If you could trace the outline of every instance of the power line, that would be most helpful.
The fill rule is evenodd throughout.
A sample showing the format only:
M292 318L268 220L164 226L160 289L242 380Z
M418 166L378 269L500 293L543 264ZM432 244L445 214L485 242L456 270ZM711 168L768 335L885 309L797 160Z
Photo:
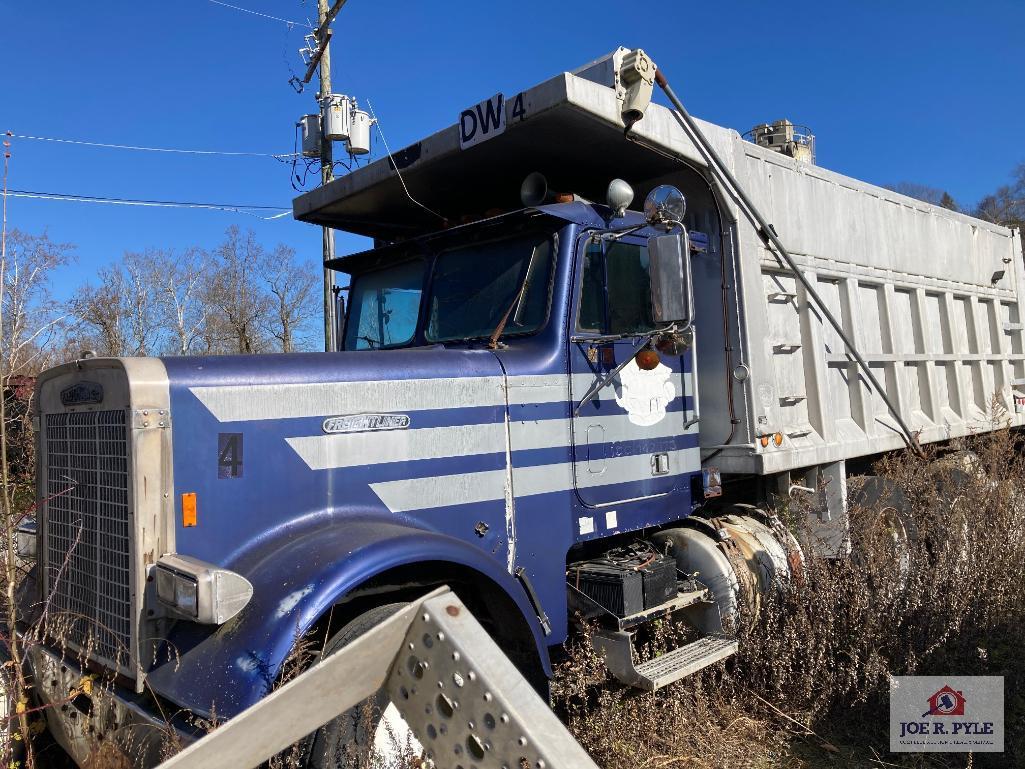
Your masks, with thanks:
M367 105L374 123L377 127L392 166L395 170L403 189L409 200L421 208L443 221L446 219L442 215L426 206L411 195L399 168L393 157L386 139L380 122L377 118L369 99L367 99Z
M115 144L72 139L26 135L12 134L12 138L41 141L55 143L114 149L200 155L210 155L264 157L272 158L278 160L288 160L298 153L269 153L237 151L203 150Z
M55 196L99 202L120 202L159 205L188 205L227 208L237 208L255 210L273 210L277 211L286 210L287 206L274 206L258 204L251 205L241 204L207 203L201 203L144 199L131 199L112 197L81 195L70 193L58 193L20 190L9 190L9 194L14 193L25 195L48 196Z
M218 210L244 214L265 220L271 220L284 217L290 212L290 208L278 206L214 203L206 202L175 201L119 198L24 190L8 190L7 195L11 197L61 201L149 207L184 208ZM275 211L280 212L270 216L260 216L253 211Z
M227 3L220 0L209 0L209 2L225 7L233 9L242 12L270 19L284 23L290 26L300 26L313 29L312 25L307 23L297 22L263 13Z

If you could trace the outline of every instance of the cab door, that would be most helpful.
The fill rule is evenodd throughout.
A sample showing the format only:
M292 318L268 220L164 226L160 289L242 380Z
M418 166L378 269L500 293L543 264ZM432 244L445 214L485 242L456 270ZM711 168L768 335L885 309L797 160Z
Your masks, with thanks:
M622 362L631 357L646 332L653 330L646 240L635 236L603 239L595 235L583 237L578 247L577 292L575 327L570 336L570 357L575 490L583 505L598 507L670 494L684 471L683 444L685 428L684 355L659 354L656 366L650 354L643 369L634 357L606 386L581 407L581 400Z

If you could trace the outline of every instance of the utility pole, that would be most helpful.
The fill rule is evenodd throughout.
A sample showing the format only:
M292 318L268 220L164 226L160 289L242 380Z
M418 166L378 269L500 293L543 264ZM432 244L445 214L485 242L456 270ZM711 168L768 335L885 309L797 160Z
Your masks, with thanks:
M4 270L6 266L6 238L7 216L8 182L9 160L11 156L10 148L11 144L9 140L13 133L9 130L4 133L4 139L2 143L3 155L2 227L0 227L0 278L5 275ZM0 282L0 288L5 287Z
M330 21L337 12L331 13L327 0L318 0L318 26L317 35L320 51L319 72L320 80L319 99L331 94L331 80L329 47L330 33ZM336 350L335 337L336 324L335 319L334 277L333 271L324 266L323 272L324 334L326 352ZM327 185L333 178L333 160L332 143L321 134L321 170L322 184ZM333 230L325 225L322 229L322 238L323 260L325 264L334 257L334 243Z

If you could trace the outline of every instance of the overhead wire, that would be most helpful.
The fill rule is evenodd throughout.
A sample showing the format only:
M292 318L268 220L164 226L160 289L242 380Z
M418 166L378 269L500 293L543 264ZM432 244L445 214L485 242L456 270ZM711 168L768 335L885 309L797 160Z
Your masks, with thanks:
M281 218L289 214L292 208L277 206L232 204L202 202L137 199L25 190L6 189L5 196L18 198L130 206L217 210L248 215L267 221ZM302 155L298 152L282 153L186 149L123 144L10 133L11 138L99 148L206 156L264 157L291 164L294 172L296 159ZM218 0L207 0L214 4L241 12L286 24L289 28L298 27L314 29L312 24L287 19ZM270 216L261 216L254 211L278 211Z
M266 157L286 162L296 153L270 153L243 151L206 150L143 146L90 141L73 139L29 135L11 134L14 138L64 144L86 146L102 148L165 153L186 154L206 156L235 156Z
M220 0L207 0L211 3L249 14L273 20L287 24L290 26L300 26L312 29L314 28L311 24L294 21L238 6L227 3Z
M135 199L37 191L10 189L6 192L9 197L75 202L150 207L203 209L225 211L248 215L266 221L282 218L290 213L291 209L283 206L214 203L206 202ZM253 211L278 211L270 216L261 216Z
M419 207L435 216L445 222L445 217L422 203L412 196L408 188L400 170L393 156L380 123L368 98L367 100L368 108L373 121L377 128L392 166L408 199Z

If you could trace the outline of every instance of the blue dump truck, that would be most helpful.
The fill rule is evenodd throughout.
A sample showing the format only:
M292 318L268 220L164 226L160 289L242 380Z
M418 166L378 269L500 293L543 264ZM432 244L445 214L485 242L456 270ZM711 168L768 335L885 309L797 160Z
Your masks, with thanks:
M623 684L651 691L735 652L732 621L811 553L840 558L848 552L847 481L881 453L1023 422L1022 258L1019 234L816 167L789 122L762 126L759 143L649 101L655 87L676 98L644 52L622 49L579 70L469 108L443 130L295 199L296 218L373 238L374 248L330 263L349 285L335 352L221 357L83 358L45 372L38 381L39 497L37 567L20 593L34 690L57 739L80 762L99 740L142 743L147 725L170 723L184 736L244 711L274 688L300 638L327 655L438 584L452 587L528 679L544 693L553 649L564 644L575 616L595 621L594 642ZM345 766L349 750L371 747L392 709L381 694L368 730L350 712L309 738L310 766ZM692 624L695 640L654 660L639 657L634 642L650 621L670 614ZM799 495L808 518L788 529L775 513ZM896 541L903 537L899 510L885 524ZM89 673L108 685L79 686Z

